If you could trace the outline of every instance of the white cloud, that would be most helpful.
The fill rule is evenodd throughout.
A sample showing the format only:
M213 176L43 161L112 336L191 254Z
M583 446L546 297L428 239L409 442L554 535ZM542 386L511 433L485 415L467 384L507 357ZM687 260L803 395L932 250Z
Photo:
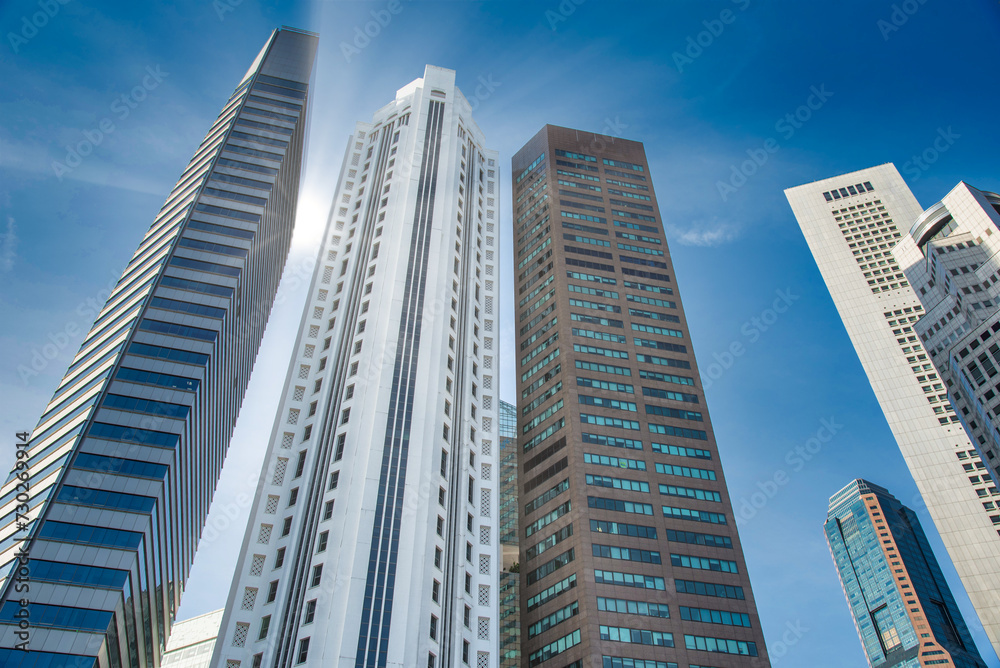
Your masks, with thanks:
M16 254L17 239L15 219L8 215L5 233L0 233L0 270L7 272L12 271Z
M677 242L683 245L711 247L724 244L733 241L739 237L739 231L733 224L717 220L693 222L691 227L685 230L672 225L668 229L669 234Z

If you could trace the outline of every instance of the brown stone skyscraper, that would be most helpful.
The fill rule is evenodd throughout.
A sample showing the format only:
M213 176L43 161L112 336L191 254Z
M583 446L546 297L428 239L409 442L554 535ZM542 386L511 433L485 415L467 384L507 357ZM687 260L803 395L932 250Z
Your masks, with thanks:
M559 668L761 668L769 665L757 613L642 144L642 143L547 125L514 156L512 163L514 259L517 346L522 648L523 665Z

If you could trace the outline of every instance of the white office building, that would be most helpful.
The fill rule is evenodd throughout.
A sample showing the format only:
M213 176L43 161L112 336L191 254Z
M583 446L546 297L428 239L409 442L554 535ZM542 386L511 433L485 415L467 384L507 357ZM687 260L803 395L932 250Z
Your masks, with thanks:
M955 388L935 363L949 354L933 350L967 322L936 311L952 307L923 303L916 281L927 278L915 268L917 249L893 253L893 248L914 245L906 232L916 230L922 244L926 242L928 218L893 165L887 164L785 190L786 194L914 480L995 650L1000 648L1000 599L995 593L1000 576L1000 516L995 506L1000 496L990 475L987 450L971 440L952 401ZM943 317L949 329L932 340L922 340L923 323L932 324ZM975 235L1000 240L982 231L985 213L977 218ZM967 342L973 334L967 331L955 336ZM996 266L977 280L984 284ZM980 303L992 295L976 293ZM938 226L929 236L939 233L943 226ZM990 211L994 225L998 215Z
M187 620L175 622L162 659L161 668L209 668L217 636L224 611L220 609Z
M349 141L284 390L212 663L227 668L301 665L370 668L390 666L498 666L499 535L498 526L498 331L497 152L489 150L451 71L428 65L423 77L408 84L368 122L358 123Z

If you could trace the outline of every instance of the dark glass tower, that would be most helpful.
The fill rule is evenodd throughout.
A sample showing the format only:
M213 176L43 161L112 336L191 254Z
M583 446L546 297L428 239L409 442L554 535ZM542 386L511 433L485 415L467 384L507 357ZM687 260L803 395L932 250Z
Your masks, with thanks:
M147 232L38 423L27 447L27 467L13 472L0 492L0 666L158 666L179 604L289 248L295 215L305 134L309 84L318 36L283 27L273 33L220 113ZM30 481L29 501L19 506L18 476Z
M769 666L765 646L683 310L676 284L642 143L547 125L514 156L512 166L514 258L518 391L522 652L524 666L638 668Z
M858 478L831 497L825 531L835 564L869 663L875 668L914 668L937 665L959 668L985 668L915 513L903 505L885 489Z
M500 541L504 566L500 574L500 606L499 617L500 639L500 668L518 668L520 664L520 602L518 536L517 457L517 412L515 406L501 400L499 404L500 479L499 500Z

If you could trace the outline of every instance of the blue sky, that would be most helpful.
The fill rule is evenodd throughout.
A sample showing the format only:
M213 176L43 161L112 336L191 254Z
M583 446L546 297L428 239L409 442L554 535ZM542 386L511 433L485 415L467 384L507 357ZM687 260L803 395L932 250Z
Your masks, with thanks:
M92 321L86 308L120 273L165 196L272 28L285 23L322 33L305 184L293 249L180 616L191 616L223 606L247 511L240 495L253 488L298 320L315 247L349 130L430 64L457 69L459 86L478 103L476 119L504 162L547 122L644 141L700 365L705 370L737 341L743 348L706 391L736 509L780 470L789 478L765 505L739 522L765 635L777 666L863 666L864 659L822 532L828 497L854 477L867 477L918 510L987 664L1000 667L949 564L782 193L784 188L884 162L895 162L922 204L929 207L962 179L981 189L998 190L995 74L1000 15L997 3L931 0L846 2L611 2L602 0L455 2L407 0L367 44L356 37L390 2L102 2L14 1L0 5L0 338L0 430L31 429ZM838 424L836 435L809 462L785 457L817 433L825 419ZM779 146L744 184L730 180L733 170L771 139ZM911 160L948 129L959 137L933 164L919 166ZM94 150L59 178L52 162L67 163L67 147L90 136ZM796 128L780 121L806 102L815 89L826 99ZM514 397L513 354L503 364L502 395ZM773 321L767 313L780 292L791 295L788 310ZM502 222L510 223L509 183L504 184ZM2 466L12 461L13 446L0 455Z

